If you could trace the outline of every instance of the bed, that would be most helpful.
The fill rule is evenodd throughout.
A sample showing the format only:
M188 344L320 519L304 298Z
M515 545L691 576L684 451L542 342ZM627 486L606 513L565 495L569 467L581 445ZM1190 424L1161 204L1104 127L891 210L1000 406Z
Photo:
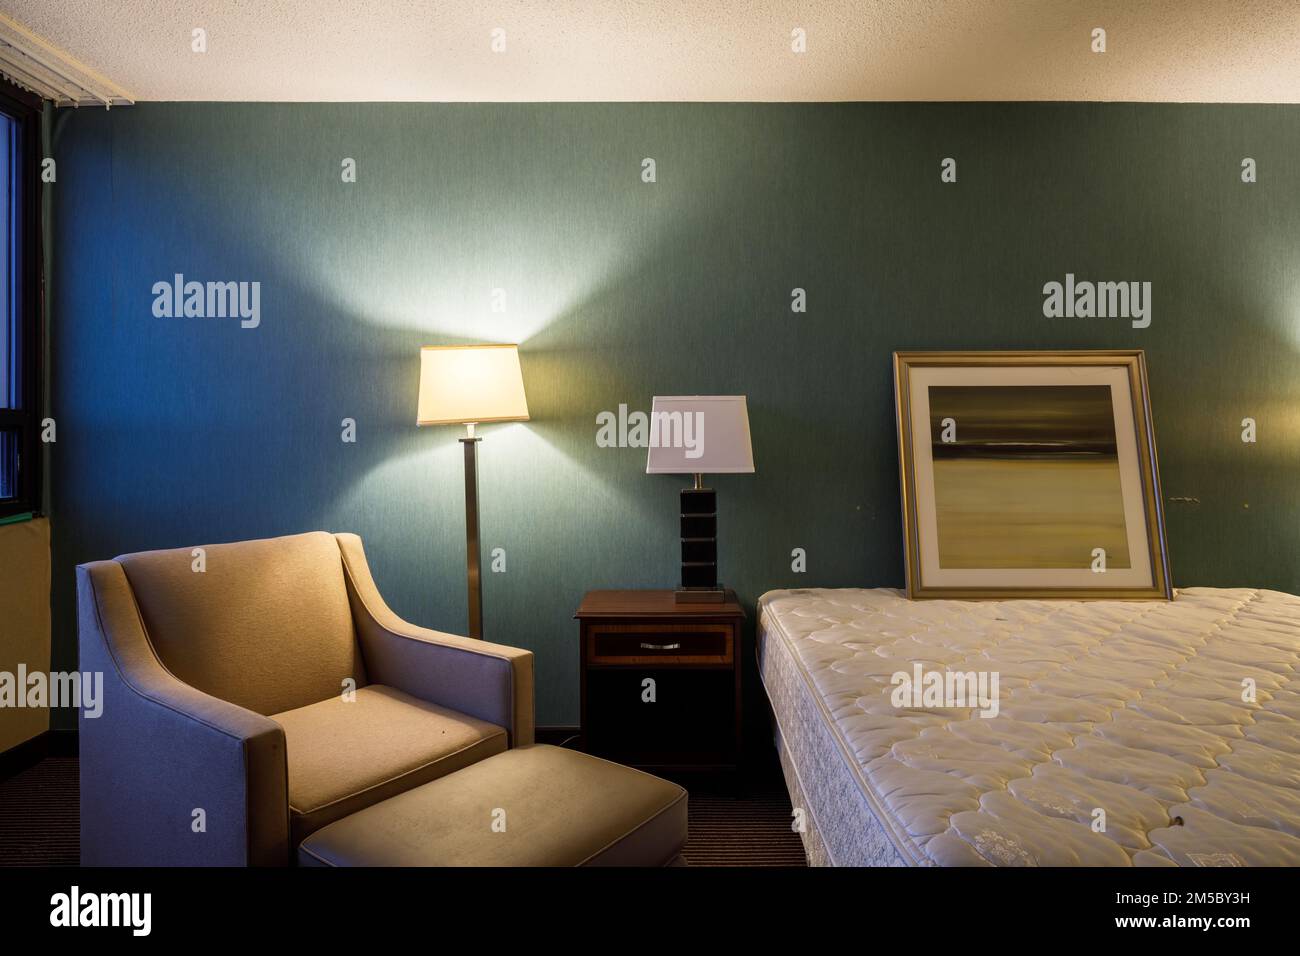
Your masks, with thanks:
M757 636L760 673L774 712L777 748L810 863L817 865L1300 865L1300 597L1267 590L1191 588L1178 591L1173 601L911 601L891 589L815 589L771 591L760 598ZM977 707L895 707L895 673L913 673L918 663L927 671L998 674L998 715L984 718Z

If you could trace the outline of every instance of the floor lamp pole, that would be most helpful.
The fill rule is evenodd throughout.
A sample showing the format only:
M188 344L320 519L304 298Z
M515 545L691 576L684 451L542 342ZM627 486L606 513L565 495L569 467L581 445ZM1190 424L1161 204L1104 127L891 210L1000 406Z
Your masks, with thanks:
M469 637L482 639L482 584L479 527L478 488L476 461L476 446L481 439L474 436L474 424L468 424L468 436L460 439L464 446L465 491L466 513L466 542Z

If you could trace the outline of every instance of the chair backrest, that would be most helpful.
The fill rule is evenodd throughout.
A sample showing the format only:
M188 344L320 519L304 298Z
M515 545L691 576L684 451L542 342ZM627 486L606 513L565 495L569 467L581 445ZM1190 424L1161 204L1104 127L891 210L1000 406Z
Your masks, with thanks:
M160 660L177 678L202 691L266 716L320 701L343 692L343 679L353 678L360 687L365 681L351 614L340 552L335 537L323 531L291 536L202 547L202 571L191 548L138 553L118 557L136 599L148 637Z

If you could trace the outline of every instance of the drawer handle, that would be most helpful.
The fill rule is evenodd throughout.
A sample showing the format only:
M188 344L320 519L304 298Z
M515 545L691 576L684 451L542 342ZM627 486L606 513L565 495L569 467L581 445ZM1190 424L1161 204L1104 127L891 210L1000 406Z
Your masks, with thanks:
M681 643L656 644L645 642L640 642L640 648L650 650L677 650L681 648Z

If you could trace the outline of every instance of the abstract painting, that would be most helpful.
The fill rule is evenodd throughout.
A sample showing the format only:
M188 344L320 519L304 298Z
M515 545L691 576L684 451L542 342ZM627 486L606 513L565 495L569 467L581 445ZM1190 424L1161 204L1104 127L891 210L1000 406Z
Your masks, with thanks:
M1154 448L1146 402L1146 381L1140 353L1059 353L897 353L896 370L909 593L914 597L1083 596L1165 597L1169 594Z

